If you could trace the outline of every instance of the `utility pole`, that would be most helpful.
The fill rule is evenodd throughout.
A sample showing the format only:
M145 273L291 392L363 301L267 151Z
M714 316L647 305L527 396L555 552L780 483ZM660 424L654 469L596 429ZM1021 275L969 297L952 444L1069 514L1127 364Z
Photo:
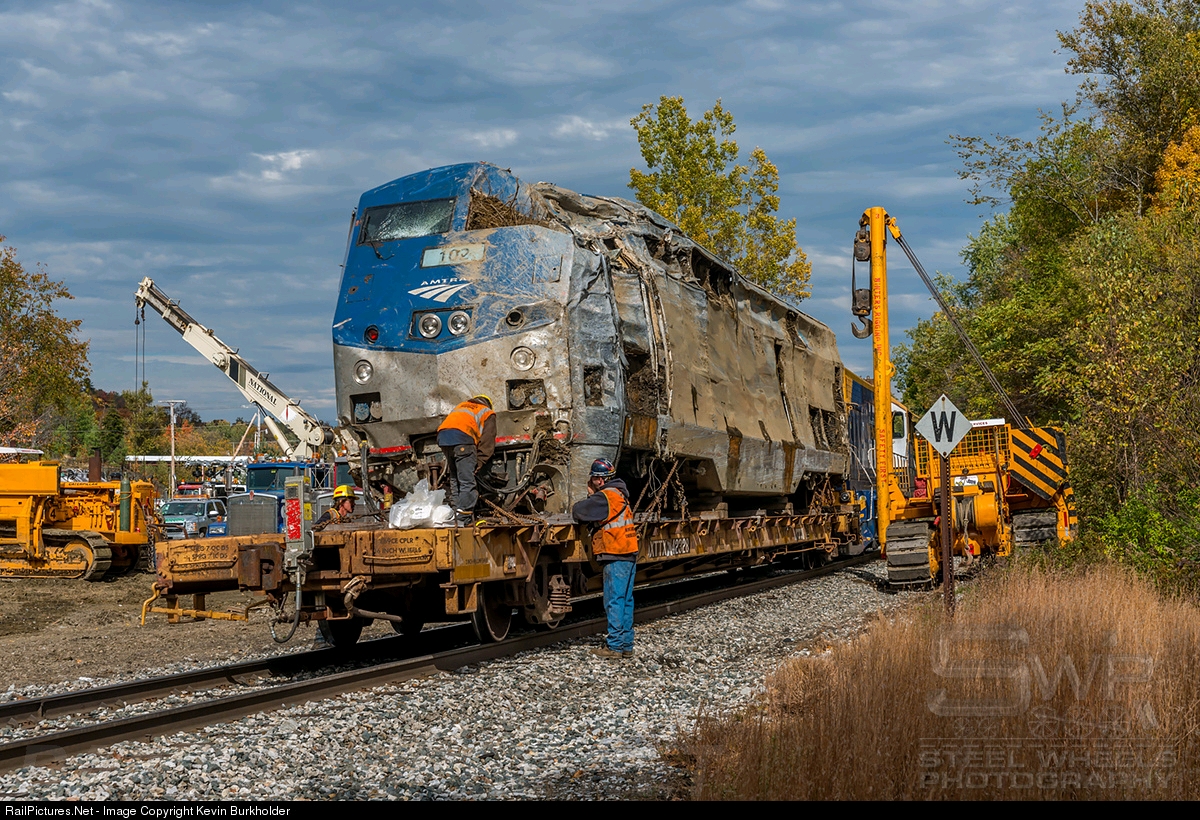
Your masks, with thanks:
M159 404L168 405L170 409L170 428L171 450L170 473L170 483L168 493L169 498L173 498L177 488L176 475L175 431L176 421L176 405L187 404L185 400L168 400L156 402Z

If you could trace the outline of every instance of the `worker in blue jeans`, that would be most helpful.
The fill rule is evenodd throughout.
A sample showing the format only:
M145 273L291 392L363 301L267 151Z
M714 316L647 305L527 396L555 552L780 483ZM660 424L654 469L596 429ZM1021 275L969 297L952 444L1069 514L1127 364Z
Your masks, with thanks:
M598 459L592 464L588 484L588 497L574 505L572 513L576 522L593 524L592 548L596 559L603 567L604 605L608 623L607 645L592 651L598 656L605 658L628 658L633 656L633 630L634 614L633 591L637 555L639 546L626 483L617 477L614 465L606 459Z

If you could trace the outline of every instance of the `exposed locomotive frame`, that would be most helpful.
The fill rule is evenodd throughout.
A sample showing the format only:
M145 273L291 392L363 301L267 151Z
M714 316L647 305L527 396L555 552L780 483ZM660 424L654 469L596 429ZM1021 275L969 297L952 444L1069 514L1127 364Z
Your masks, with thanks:
M507 507L532 500L530 510L561 512L584 491L587 467L597 456L614 460L635 493L658 490L670 470L680 486L660 499L662 510L808 510L814 488L846 474L849 464L841 365L831 330L744 279L666 220L635 203L615 198L586 196L546 183L528 185L495 166L476 163L436 169L397 180L363 194L351 234L334 326L334 352L339 421L361 435L370 449L370 476L406 491L440 454L432 444L437 423L460 401L481 391L495 397L498 413L497 484L508 486ZM443 207L442 232L385 241L378 221L406 204L424 213ZM453 337L444 326L458 310L470 316L469 331ZM426 313L439 316L439 334L422 339L417 325Z

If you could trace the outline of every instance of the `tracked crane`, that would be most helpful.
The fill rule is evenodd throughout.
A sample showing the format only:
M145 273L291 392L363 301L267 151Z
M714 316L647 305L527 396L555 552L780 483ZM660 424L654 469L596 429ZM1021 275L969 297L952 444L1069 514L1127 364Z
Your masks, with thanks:
M863 213L854 239L852 263L852 313L864 326L851 325L852 334L858 339L872 338L874 375L877 530L887 560L889 581L896 585L926 583L940 576L940 538L933 524L943 515L951 516L951 552L969 561L985 554L1007 556L1014 547L1074 538L1077 521L1062 429L1033 426L1012 401L901 234L895 219L878 206ZM893 423L891 381L894 371L890 352L886 246L889 235L901 248L999 399L1010 419L978 420L949 457L951 481L947 510L936 498L942 482L934 466L938 457L928 442L897 434ZM910 439L915 457L898 464L893 458L893 437ZM858 288L854 263L869 263L869 287Z
M287 458L307 459L317 455L320 447L334 442L334 432L267 380L266 376L255 369L231 347L219 339L212 330L196 321L147 277L142 280L134 297L139 309L149 306L182 335L183 339L227 376L247 400L264 411L263 418ZM278 422L282 422L300 441L295 445L289 443Z

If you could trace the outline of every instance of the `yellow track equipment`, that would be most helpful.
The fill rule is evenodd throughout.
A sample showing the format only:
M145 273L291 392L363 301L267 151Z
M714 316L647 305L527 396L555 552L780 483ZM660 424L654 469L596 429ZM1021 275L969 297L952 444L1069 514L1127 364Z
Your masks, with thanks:
M142 555L149 557L159 528L154 503L157 496L152 484L143 481L61 482L58 462L40 461L21 464L0 464L0 576L31 578L56 577L98 580L111 571L125 571L134 567Z

